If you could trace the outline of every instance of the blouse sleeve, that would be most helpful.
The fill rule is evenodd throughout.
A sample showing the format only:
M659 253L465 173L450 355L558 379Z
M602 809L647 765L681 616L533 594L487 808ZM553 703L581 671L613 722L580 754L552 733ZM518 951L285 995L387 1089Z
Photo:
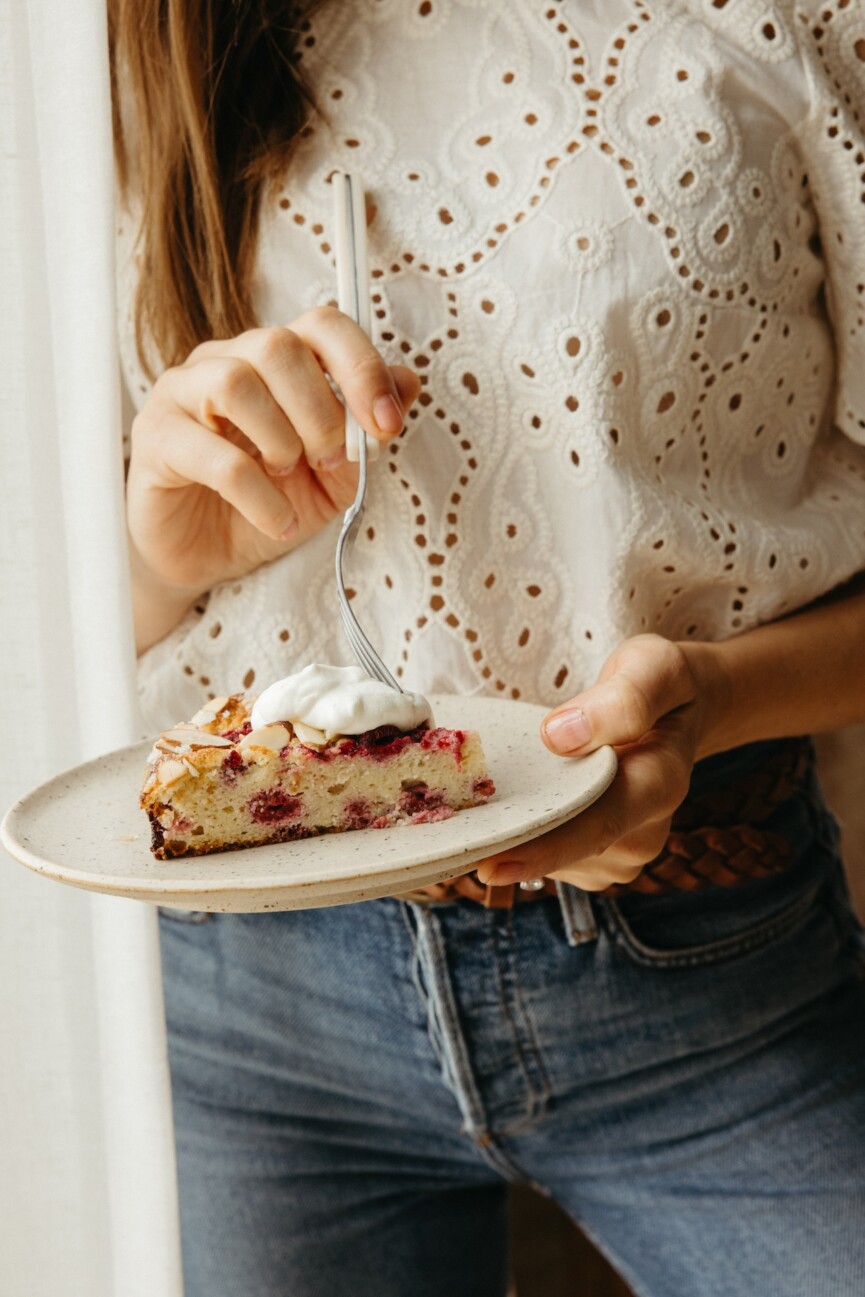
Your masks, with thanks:
M835 338L837 369L835 424L852 439L865 445L865 15L860 5L838 0L833 4L806 4L799 9L799 34L810 84L811 104L802 139L811 189L819 219L820 237L827 270L826 303Z

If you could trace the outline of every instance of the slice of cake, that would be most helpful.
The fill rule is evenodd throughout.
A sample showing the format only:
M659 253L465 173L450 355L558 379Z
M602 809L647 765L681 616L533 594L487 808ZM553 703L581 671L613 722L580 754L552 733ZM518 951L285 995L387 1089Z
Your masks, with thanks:
M358 668L311 667L266 691L259 699L240 694L211 700L190 720L162 733L151 751L140 803L151 822L153 854L162 859L296 839L321 833L435 821L488 799L495 791L477 733L432 726L428 705L419 695L401 694L371 680Z

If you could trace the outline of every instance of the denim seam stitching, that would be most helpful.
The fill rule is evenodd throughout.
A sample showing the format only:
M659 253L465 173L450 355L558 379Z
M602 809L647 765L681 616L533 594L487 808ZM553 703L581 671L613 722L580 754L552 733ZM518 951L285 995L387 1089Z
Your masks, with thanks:
M675 952L661 953L639 941L614 900L605 901L605 910L610 921L611 933L615 944L626 949L638 962L655 967L699 967L751 952L788 930L810 909L823 887L822 881L811 889L781 913L751 928L747 933Z
M418 942L422 970L428 964L427 982L432 1003L433 1015L439 1028L445 1063L443 1075L446 1084L449 1079L465 1123L466 1132L475 1143L482 1141L489 1133L484 1107L473 1076L466 1042L462 1033L448 973L443 941L437 920L422 906L409 902L415 912Z
M400 906L402 920L408 933L412 950L411 973L412 981L423 1009L427 1027L427 1032L434 1055L442 1073L446 1070L440 1026L436 1020L432 998L424 981L422 961L415 927L412 921L411 908L407 905Z
M504 972L504 964L510 965L510 961L503 957L498 924L494 922L492 930L497 976L497 987L499 995L499 1005L502 1016L509 1028L514 1048L527 1093L527 1112L506 1129L512 1130L522 1130L529 1129L534 1121L537 1097L535 1088L516 1021L508 1001ZM513 937L513 925L512 912L508 912L506 918L509 935Z
M523 1040L521 1038L516 1017L507 1001L504 1006L508 1019L512 1026L516 1046L520 1058L530 1097L531 1109L523 1119L495 1133L503 1135L524 1133L537 1127L545 1116L551 1092L551 1086L545 1070L535 1034L532 1028L530 1018L526 1011L515 958L514 927L513 910L507 914L508 948L504 953L508 965L513 992L513 1002L523 1026ZM500 946L497 931L495 938L498 953ZM528 1041L528 1052L524 1042Z
M430 992L434 1006L434 1015L439 1025L447 1070L442 1074L446 1085L449 1073L456 1100L463 1118L463 1130L486 1163L507 1180L522 1181L525 1177L498 1143L496 1135L490 1129L482 1099L475 1083L467 1043L460 1026L458 1013L449 976L443 938L438 919L422 904L407 902L414 912L421 960L425 948L429 964L430 978Z

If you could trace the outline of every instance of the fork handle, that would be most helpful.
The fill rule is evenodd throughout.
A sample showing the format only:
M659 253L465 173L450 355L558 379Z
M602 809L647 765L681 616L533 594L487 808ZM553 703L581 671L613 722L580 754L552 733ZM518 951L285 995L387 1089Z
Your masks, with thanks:
M371 331L371 311L369 281L365 197L362 184L356 174L336 171L332 178L335 199L336 265L339 309L356 322L369 338ZM347 459L351 462L359 462L361 437L365 437L367 459L377 458L379 447L377 440L364 432L346 405L345 443Z

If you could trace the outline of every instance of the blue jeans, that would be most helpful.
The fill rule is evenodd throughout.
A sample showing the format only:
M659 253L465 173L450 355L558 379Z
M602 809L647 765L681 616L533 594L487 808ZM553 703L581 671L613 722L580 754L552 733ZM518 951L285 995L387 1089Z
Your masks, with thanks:
M663 1297L858 1297L865 1289L865 1001L862 933L848 903L833 823L812 780L765 824L796 844L789 870L732 890L594 899L573 890L507 911L485 910L469 901L423 905L387 899L345 907L256 915L213 915L162 911L161 926L178 1158L186 1297L504 1297L507 1277L506 1185L523 1181L553 1198L585 1229L640 1296ZM754 745L699 765L694 786L745 776L773 745Z

